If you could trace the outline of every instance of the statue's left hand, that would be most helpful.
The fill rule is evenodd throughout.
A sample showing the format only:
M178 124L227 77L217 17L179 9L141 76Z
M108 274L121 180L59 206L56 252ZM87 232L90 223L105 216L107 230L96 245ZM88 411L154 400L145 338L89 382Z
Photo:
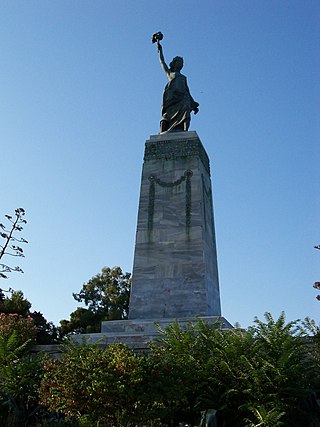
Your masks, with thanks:
M193 110L195 115L199 112L199 108L197 107L196 106Z

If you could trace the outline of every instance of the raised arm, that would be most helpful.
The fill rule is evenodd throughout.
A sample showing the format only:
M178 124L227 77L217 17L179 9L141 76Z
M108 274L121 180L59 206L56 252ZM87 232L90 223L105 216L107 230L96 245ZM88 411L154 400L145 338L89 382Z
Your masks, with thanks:
M170 71L166 63L164 58L163 51L162 47L159 41L157 41L158 52L159 54L160 63L164 71L167 76L168 78L170 74Z

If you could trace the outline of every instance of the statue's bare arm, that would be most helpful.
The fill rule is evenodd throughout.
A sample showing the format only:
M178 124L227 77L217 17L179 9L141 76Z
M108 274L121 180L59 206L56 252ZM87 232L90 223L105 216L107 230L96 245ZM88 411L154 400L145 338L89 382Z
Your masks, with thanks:
M160 63L164 71L168 78L169 78L170 74L170 72L169 68L166 63L164 58L163 51L162 47L159 41L158 42L157 44L158 50L159 55Z

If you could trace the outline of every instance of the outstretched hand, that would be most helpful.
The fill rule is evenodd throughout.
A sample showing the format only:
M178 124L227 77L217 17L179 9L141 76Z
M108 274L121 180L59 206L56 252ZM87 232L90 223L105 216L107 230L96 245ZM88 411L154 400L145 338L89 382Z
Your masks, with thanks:
M199 108L197 107L196 106L193 110L195 115L199 112Z

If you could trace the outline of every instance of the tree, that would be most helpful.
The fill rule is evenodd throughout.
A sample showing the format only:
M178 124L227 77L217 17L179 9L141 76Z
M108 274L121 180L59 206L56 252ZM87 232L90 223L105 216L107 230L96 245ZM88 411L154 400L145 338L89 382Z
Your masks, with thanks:
M70 316L70 320L62 320L60 323L60 331L62 335L69 333L85 333L100 332L100 327L101 321L126 319L128 315L129 299L131 283L131 273L123 273L120 267L104 267L101 272L93 277L86 283L83 286L79 293L73 293L74 299L79 302L83 302L87 308L82 308L78 307Z
M20 291L15 291L11 288L6 292L11 295L6 297L0 301L0 312L8 314L17 314L27 317L30 313L31 303L25 298L23 292L19 290Z
M25 210L22 208L17 208L15 211L15 218L9 215L5 215L5 216L10 224L9 227L4 225L5 224L0 223L0 236L3 240L0 246L0 260L6 255L14 257L24 257L23 249L16 244L29 243L23 238L19 238L14 235L18 232L21 232L23 229L22 225L26 224L28 222L23 218L25 214ZM0 263L0 278L7 278L7 275L4 273L9 273L13 271L24 273L20 266L12 267L6 264Z
M8 314L12 314L21 316L25 318L30 317L33 319L36 330L36 344L50 344L56 342L58 338L58 331L56 326L52 322L48 322L45 318L41 312L31 311L32 304L25 298L22 291L14 291L13 289L9 289L7 292L11 295L0 299L0 313Z
M77 333L81 334L98 332L100 327L101 321L100 313L94 313L88 309L82 307L78 307L75 311L70 314L70 320L60 320L59 334L63 337L68 334L73 333Z
M34 311L30 313L30 316L33 320L36 327L36 344L43 345L51 344L58 342L58 329L52 322L48 322L40 311Z

